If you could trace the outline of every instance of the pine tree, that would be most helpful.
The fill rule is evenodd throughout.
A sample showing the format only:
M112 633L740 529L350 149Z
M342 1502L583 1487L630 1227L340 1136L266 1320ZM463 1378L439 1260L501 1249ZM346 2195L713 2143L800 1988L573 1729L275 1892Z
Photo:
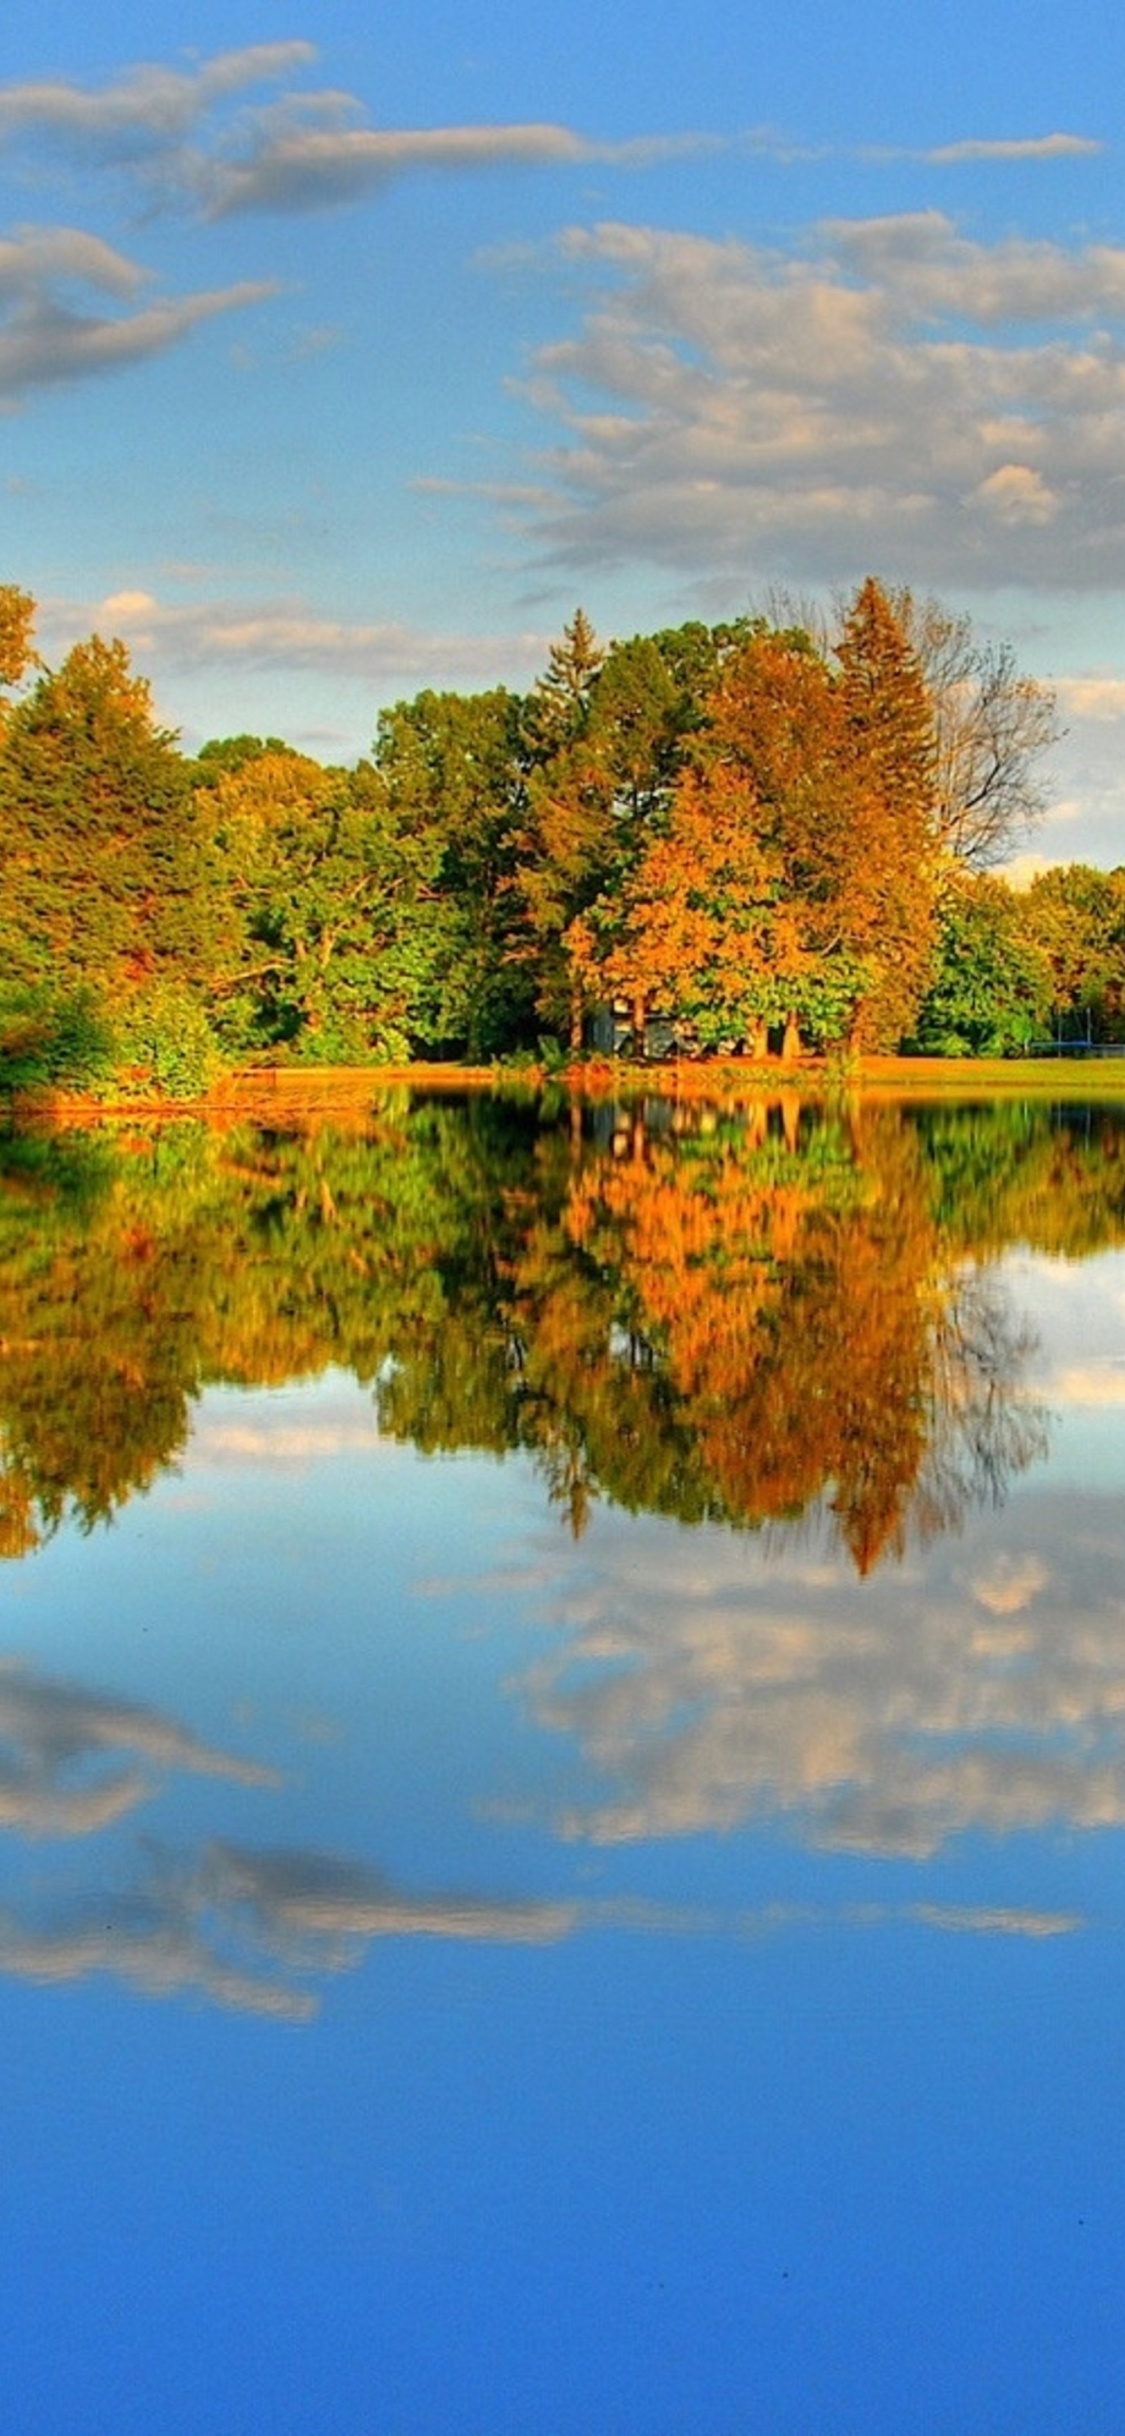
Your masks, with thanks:
M838 647L841 762L851 788L849 864L842 910L851 946L871 967L871 983L856 1014L855 1039L860 1047L893 1050L908 1032L930 976L935 930L938 869L936 750L931 701L918 657L880 584L868 577L846 614Z
M148 683L132 674L125 645L95 638L74 648L58 672L47 672L9 715L0 747L0 957L9 980L64 986L94 982L112 1001L171 966L188 979L196 963L197 866L188 775L172 734L156 725Z

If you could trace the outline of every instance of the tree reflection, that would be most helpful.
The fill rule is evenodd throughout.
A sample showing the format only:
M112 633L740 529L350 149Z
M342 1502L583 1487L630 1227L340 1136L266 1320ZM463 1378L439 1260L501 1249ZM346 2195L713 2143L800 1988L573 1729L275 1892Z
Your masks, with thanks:
M535 1109L501 1101L415 1101L388 1094L362 1129L176 1126L148 1136L8 1137L0 1154L0 1541L8 1555L26 1554L67 1516L88 1529L145 1488L186 1446L193 1400L211 1383L272 1384L342 1366L372 1390L381 1429L426 1451L527 1449L575 1533L599 1495L631 1509L754 1527L823 1515L861 1573L1004 1494L1045 1446L1045 1421L1022 1390L1031 1345L996 1262L1010 1242L1075 1256L1125 1239L1125 1129L1114 1113L1005 1107L922 1111L866 1103L831 1112L784 1097L729 1116L662 1105L540 1120Z

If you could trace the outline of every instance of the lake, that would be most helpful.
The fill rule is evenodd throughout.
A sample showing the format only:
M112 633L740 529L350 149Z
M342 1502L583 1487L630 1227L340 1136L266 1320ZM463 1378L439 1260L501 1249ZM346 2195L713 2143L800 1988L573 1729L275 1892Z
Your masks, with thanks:
M359 1121L129 1125L0 1139L0 2031L3 2065L4 2425L20 2436L74 2429L488 2436L810 2436L810 2431L1117 2431L1125 2422L1125 2108L1125 1106L765 1101L730 1110L384 1094Z

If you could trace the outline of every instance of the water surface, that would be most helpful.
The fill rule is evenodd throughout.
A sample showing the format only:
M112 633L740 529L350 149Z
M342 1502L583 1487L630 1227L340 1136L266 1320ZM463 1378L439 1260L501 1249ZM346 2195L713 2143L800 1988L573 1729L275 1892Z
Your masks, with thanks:
M1125 2418L1122 1843L1125 1814L1125 1113L1039 1106L556 1110L396 1097L376 1102L365 1125L9 1137L0 1155L0 2033L5 2077L5 2423L17 2429L633 2431L1116 2430Z

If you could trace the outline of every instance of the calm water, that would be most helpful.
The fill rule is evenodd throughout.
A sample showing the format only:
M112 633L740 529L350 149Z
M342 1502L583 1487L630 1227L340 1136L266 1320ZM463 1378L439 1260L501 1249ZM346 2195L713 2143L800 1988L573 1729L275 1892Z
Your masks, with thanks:
M3 2428L54 2431L641 2436L1046 2430L1117 2436L1125 2416L1125 1110L917 1109L576 1112L382 1100L363 1129L140 1133L0 1142L0 2018Z

